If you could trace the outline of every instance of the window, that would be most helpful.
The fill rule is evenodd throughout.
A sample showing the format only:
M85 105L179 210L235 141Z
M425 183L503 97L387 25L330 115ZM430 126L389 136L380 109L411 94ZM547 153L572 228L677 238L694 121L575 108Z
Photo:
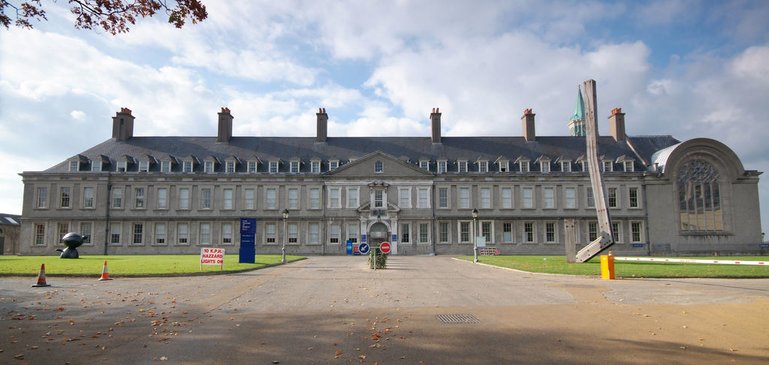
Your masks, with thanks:
M598 238L598 226L597 222L593 221L589 222L588 223L588 241L592 242Z
M155 230L154 234L155 238L155 243L158 244L165 244L166 242L166 227L165 223L156 223L155 226Z
M470 198L470 188L468 187L460 187L458 191L458 200L459 208L464 209L469 209L471 205Z
M141 172L148 172L149 170L149 161L147 160L141 160L143 161L139 161L138 171Z
M488 171L488 161L482 160L480 161L478 161L478 172L481 173L487 173Z
M614 242L618 243L622 242L622 233L621 229L622 227L621 222L614 221L613 223L612 221L612 233L614 241Z
M511 222L504 222L503 225L503 233L502 238L503 242L505 242L509 243L513 242L513 233L512 229L513 225Z
M289 188L287 191L287 208L293 210L298 210L300 206L299 199L299 189L297 188Z
M277 204L278 194L277 188L266 188L265 191L265 209L276 209L278 208Z
M83 208L87 209L91 209L94 208L94 188L92 187L84 187L83 190Z
M122 227L120 223L111 223L110 226L110 243L113 244L120 244L121 242L121 233Z
M556 242L557 230L556 223L552 222L546 222L545 225L545 242L548 243L554 243Z
M71 200L71 188L69 187L60 187L60 207L63 208L70 208Z
M101 172L102 170L102 162L99 158L99 160L92 160L91 163L91 171L94 172Z
M540 172L543 173L549 173L550 171L550 160L542 160L544 161L540 161Z
M608 207L611 208L618 208L617 189L616 187L610 187L607 189L608 197Z
M480 196L479 203L481 209L490 209L491 207L491 188L485 187L479 189Z
M587 172L589 167L587 162L585 161L580 161L581 169L582 172Z
M463 161L458 161L458 172L461 173L465 173L468 171L467 162L466 160L461 160Z
M595 206L595 201L592 188L590 187L586 187L586 206L589 208L594 208Z
M633 172L634 170L634 166L633 161L624 161L623 164L624 172Z
M298 224L296 223L288 223L287 226L287 235L288 243L298 243Z
M329 170L332 171L338 168L339 166L339 161L337 160L330 160L329 163Z
M530 170L529 165L529 161L527 160L522 160L518 162L519 166L519 169L521 173L528 173Z
M211 230L210 223L200 223L199 228L199 244L203 245L207 245L211 244Z
M426 170L426 171L430 171L429 164L430 161L428 160L420 160L420 168Z
M341 229L339 225L337 224L333 224L330 226L329 233L329 242L333 244L337 244L340 243Z
M677 172L676 187L678 191L678 204L681 224L680 228L684 231L720 231L725 229L723 220L719 186L720 173L711 163L702 159L693 159L683 163Z
M328 195L329 197L328 208L332 209L336 209L341 208L341 188L337 187L332 187L328 188Z
M450 237L450 224L447 222L439 222L438 225L439 242L442 243L449 243Z
M418 188L417 189L417 208L430 208L430 198L429 200L430 192L430 188L426 187L420 187Z
M628 190L628 207L631 208L638 208L640 207L639 202L639 198L638 194L639 190L637 187L629 187Z
M290 161L290 173L299 173L300 171L300 161L295 160L291 160L293 161Z
M200 201L200 209L211 209L212 207L212 189L210 188L201 188Z
M34 239L35 246L36 245L44 245L45 243L45 225L43 224L35 224Z
M232 244L233 242L233 225L230 223L222 223L222 232L221 230L222 238L222 244Z
M446 187L441 187L439 188L438 189L438 199L439 203L438 207L441 208L449 208L449 189Z
M630 223L631 235L631 242L635 243L644 241L643 240L642 232L642 222L638 221L631 221Z
M145 207L145 188L135 188L134 191L134 195L135 203L134 208L139 209L141 209Z
M265 242L269 244L272 243L276 243L276 224L274 223L267 223L265 226Z
M112 208L122 208L122 204L123 190L122 188L113 188L112 191Z
M245 189L244 192L244 209L251 210L255 209L256 207L255 194L255 190L253 189Z
M141 223L135 223L133 226L133 234L132 243L135 244L142 244L143 242L143 224Z
M278 173L279 169L279 162L277 161L269 161L269 173L272 174Z
M411 188L409 187L400 187L399 189L398 187L399 199L399 206L402 208L411 208Z
M183 169L182 169L184 173L192 173L193 171L193 161L189 160L185 160L184 162L183 160Z
M69 171L71 172L75 172L79 171L79 161L75 160L73 160L69 162Z
M571 166L571 162L569 161L561 161L560 163L562 172L570 172L572 171Z
M117 161L116 168L116 172L125 172L127 169L127 161L125 160L120 160L122 161Z
M357 223L351 223L347 225L347 240L349 240L354 243L358 243L359 229L359 224Z
M374 165L374 172L377 173L383 173L383 162L381 161L376 161Z
M316 160L312 161L311 162L311 173L316 173L316 174L321 172L320 161Z
M210 161L210 160L204 162L204 173L213 173L214 171L214 161Z
M171 171L171 161L167 160L162 160L164 161L161 161L160 171L163 173L170 173Z
M510 187L504 187L500 189L501 195L501 205L503 209L512 209L513 207L513 189Z
M168 207L168 189L166 188L158 188L156 192L157 194L157 209L167 209Z
M501 160L500 162L499 160L498 166L499 172L509 172L509 161L507 160Z
M522 238L524 243L533 243L535 240L534 222L524 222L523 225L523 236Z
M181 244L188 244L189 242L189 225L186 223L178 223L177 226L177 233L178 243Z
M410 224L408 223L402 223L401 226L401 242L404 243L410 243Z
M225 209L229 210L233 209L233 189L231 188L226 188L222 190L223 200L223 209Z
M613 164L611 160L604 160L602 166L604 172L613 172Z
M318 223L309 223L308 226L308 243L311 244L319 244L320 242L320 224Z
M225 162L225 172L229 174L235 173L236 171L236 162L232 160L229 160Z
M565 187L564 190L564 208L569 209L576 209L577 207L576 194L576 188L574 187Z
M59 240L70 231L69 224L67 223L58 223L58 233L57 240Z
M437 170L438 174L442 174L447 172L447 161L445 160L439 160L437 163Z
M83 237L83 244L86 245L90 245L92 242L91 238L93 233L92 230L92 223L90 222L81 222L80 224L80 228L79 232Z
M359 204L359 188L357 187L348 187L346 192L347 198L347 208L358 208Z
M529 209L535 208L534 207L534 192L532 187L523 187L521 191L522 195L522 208Z
M39 208L47 208L47 204L48 200L47 196L48 194L48 188L46 187L38 187L37 190L37 202L36 207Z
M418 225L419 233L419 239L418 243L429 243L429 224L427 223L421 223Z
M381 190L375 190L374 193L374 207L377 208L383 208L384 206L384 192Z
M460 243L470 243L471 241L471 234L470 230L471 226L471 222L467 221L460 221L459 224L459 239Z
M190 209L190 189L188 188L180 188L179 191L179 209L183 210Z
M546 209L554 209L555 207L555 188L553 187L544 187L543 190L543 208Z
M321 205L320 196L321 196L319 188L313 188L309 189L309 209L321 209Z
M493 243L493 230L492 222L490 221L483 221L480 224L481 237L482 235L485 239L485 243Z
M248 161L247 163L247 167L248 173L255 174L257 171L258 166L257 161Z

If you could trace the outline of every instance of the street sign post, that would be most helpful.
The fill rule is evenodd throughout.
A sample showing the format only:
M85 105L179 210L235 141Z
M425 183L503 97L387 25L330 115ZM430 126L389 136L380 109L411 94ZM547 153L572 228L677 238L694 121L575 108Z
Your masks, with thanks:
M370 248L368 244L366 243L361 243L358 248L358 250L360 253L360 254L364 255L368 254Z
M390 243L386 242L382 242L379 247L381 251L383 254L387 254L391 251L391 247Z

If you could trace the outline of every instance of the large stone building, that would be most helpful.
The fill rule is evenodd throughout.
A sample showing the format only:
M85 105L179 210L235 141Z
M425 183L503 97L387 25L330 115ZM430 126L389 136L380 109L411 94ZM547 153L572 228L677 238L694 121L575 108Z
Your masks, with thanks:
M50 254L59 246L60 237L72 230L91 236L80 250L84 254L197 254L202 246L224 247L236 254L240 242L239 225L241 217L257 219L256 253L279 253L282 242L287 242L287 253L344 255L346 241L375 243L389 240L397 254L471 254L476 234L504 254L565 254L564 219L576 219L577 242L589 243L598 232L585 156L585 136L536 136L534 113L528 108L522 117L522 136L450 137L441 136L441 113L435 108L430 115L432 134L425 137L327 137L328 116L323 108L318 112L316 137L233 137L233 117L227 107L220 110L217 137L133 136L134 115L125 107L113 119L113 137L42 172L23 172L24 198L21 233L22 254ZM757 187L759 172L746 169L730 148L715 140L702 138L682 142L668 135L630 137L625 132L625 114L615 108L609 117L610 136L599 137L599 151L618 254L643 255L654 254L759 253L761 237ZM285 222L282 211L289 210Z

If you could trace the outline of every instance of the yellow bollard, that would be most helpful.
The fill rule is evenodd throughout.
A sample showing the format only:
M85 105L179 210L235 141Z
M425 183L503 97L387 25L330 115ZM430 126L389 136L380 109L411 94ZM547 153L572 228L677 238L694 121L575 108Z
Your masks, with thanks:
M602 280L615 280L614 258L611 252L607 255L600 255L601 275Z

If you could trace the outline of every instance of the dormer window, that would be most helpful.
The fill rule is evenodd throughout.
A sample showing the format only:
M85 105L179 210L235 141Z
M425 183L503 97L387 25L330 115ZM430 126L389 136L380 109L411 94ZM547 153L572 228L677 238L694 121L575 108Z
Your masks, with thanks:
M529 164L529 160L521 160L518 162L519 166L519 171L522 173L527 173L530 171Z
M72 172L78 172L79 170L79 161L77 160L71 160L69 163L69 171Z
M458 161L458 172L461 173L466 173L468 172L467 161L465 160L462 160Z
M560 161L561 169L562 172L571 172L571 162L569 161Z
M187 160L183 161L183 172L186 173L192 173L193 171L193 161L191 160Z
M420 168L426 170L426 171L430 171L429 166L429 160L420 160Z
M226 161L225 162L225 173L232 174L236 172L236 161L234 160L228 160Z
M613 164L611 160L604 160L602 165L604 173L605 172L612 172L613 170Z
M540 161L540 169L541 173L550 173L550 160L544 160Z
M633 161L624 161L623 166L624 164L624 172L633 172L634 170L634 166Z
M384 173L383 172L383 162L379 160L377 160L374 165L374 172L378 174Z
M332 171L338 168L339 166L339 160L330 160L329 163L329 170Z
M487 173L488 171L488 161L484 160L479 160L478 163L478 172L481 173Z
M148 172L149 170L149 160L141 160L143 161L139 161L138 170L140 172Z
M204 161L204 173L209 173L209 174L214 172L214 161L210 160L206 160L208 161Z
M125 160L119 160L118 162L117 160L116 171L117 172L126 172L127 166L127 161Z
M311 173L315 173L316 174L321 172L321 164L320 160L315 160L311 161Z
M102 170L102 163L101 159L95 159L91 161L91 171L94 172L101 172Z
M498 163L498 171L501 172L508 172L509 170L509 161L507 160L500 160Z
M290 172L295 174L300 172L300 161L298 160L293 160L291 161L290 162Z
M447 161L445 160L441 160L437 161L437 172L440 174L446 173L447 171Z
M278 173L279 169L278 170L279 165L279 161L270 161L269 164L269 173L273 174Z
M257 165L258 167L257 161L253 160L249 161L248 161L247 165L248 173L252 173L252 174L257 172Z
M171 171L171 161L169 160L162 160L160 163L160 169L161 173L170 173Z

